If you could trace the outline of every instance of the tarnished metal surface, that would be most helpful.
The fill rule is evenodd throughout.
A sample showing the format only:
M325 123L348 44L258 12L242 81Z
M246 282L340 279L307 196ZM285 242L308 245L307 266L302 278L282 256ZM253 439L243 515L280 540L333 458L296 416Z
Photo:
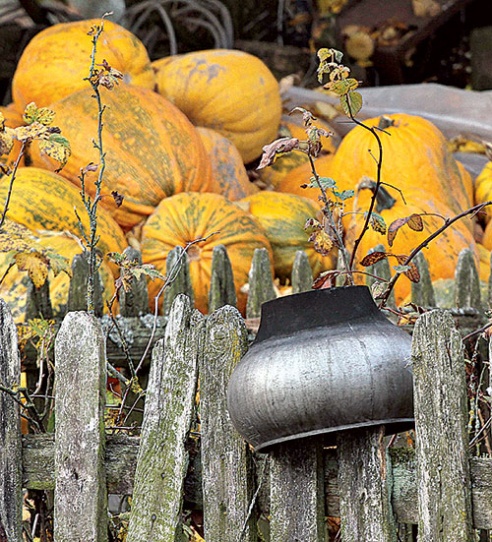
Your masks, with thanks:
M413 426L413 394L410 362L411 336L390 322L377 308L367 287L355 286L311 291L277 299L263 304L260 328L253 344L234 370L228 385L228 407L231 418L239 433L257 450L263 450L279 442L325 433L327 443L333 442L336 431L381 424L387 425L387 433L403 431Z

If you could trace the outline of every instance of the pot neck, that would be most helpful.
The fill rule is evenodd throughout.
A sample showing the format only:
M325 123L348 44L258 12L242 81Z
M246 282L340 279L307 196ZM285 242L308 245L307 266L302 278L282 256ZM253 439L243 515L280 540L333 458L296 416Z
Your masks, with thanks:
M332 325L363 318L386 318L378 309L367 286L349 286L326 289L312 290L282 297L263 303L261 310L260 326L256 338L256 343L272 336L278 336L289 335L302 330Z

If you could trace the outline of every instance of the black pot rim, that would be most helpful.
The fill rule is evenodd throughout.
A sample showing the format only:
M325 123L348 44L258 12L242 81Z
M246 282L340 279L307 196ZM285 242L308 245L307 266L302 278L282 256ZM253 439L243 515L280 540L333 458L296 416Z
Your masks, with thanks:
M299 330L331 325L341 322L362 318L378 318L386 319L377 306L368 287L364 285L355 285L320 289L315 289L274 299L263 303L261 307L260 326L256 335L255 342L263 341L273 335L277 336L290 335Z

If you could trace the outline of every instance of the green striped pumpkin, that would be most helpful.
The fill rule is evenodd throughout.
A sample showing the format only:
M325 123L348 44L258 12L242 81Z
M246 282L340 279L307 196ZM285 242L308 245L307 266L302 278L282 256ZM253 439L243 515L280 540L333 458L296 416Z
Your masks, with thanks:
M178 194L163 200L142 227L142 259L144 263L153 265L164 274L166 273L166 259L169 252L177 246L185 247L189 243L199 239L205 239L191 246L188 251L190 270L190 276L195 298L195 306L204 313L208 313L208 295L210 284L212 256L214 247L224 244L231 262L238 301L238 309L244 313L247 296L241 289L248 281L248 276L255 248L265 248L272 255L270 244L264 232L251 215L221 195L210 193L189 193ZM155 296L163 284L154 279L149 284L150 301L153 307Z

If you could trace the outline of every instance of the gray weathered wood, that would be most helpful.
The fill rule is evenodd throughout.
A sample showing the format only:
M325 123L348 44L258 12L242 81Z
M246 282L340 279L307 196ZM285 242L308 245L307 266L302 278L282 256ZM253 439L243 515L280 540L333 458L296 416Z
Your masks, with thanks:
M192 304L194 303L194 294L189 269L189 261L187 255L182 247L178 246L168 252L166 259L166 286L164 294L163 307L162 312L164 316L168 316L175 298L180 294L184 294L190 299Z
M27 322L31 319L42 318L49 319L53 318L53 309L51 303L49 291L49 282L47 281L39 288L35 287L31 280L28 280L28 285L26 295L25 321Z
M272 541L281 541L324 542L325 538L323 486L323 468L320 439L314 438L307 438L276 445L270 454L270 537Z
M67 305L67 311L77 312L87 310L88 304L87 294L88 288L89 264L89 252L85 251L75 256L72 261L72 276L70 281ZM99 273L96 273L93 296L94 315L100 317L103 313L102 284Z
M119 297L120 315L124 317L136 317L149 313L149 301L147 287L147 280L145 276L140 277L132 277L131 282L131 287L127 292L123 287L120 291ZM122 252L128 261L142 264L141 253L133 247L128 247Z
M22 542L21 520L22 516L22 449L19 405L7 391L0 390L0 539L9 542ZM16 328L10 310L5 302L0 298L0 386L13 392L20 386L20 362L18 354Z
M291 275L292 293L298 293L310 290L313 284L313 274L306 251L298 250L295 256Z
M211 314L207 319L204 343L199 359L201 440L203 501L205 540L257 542L255 515L249 510L254 492L254 478L251 459L247 443L242 439L233 426L228 413L226 396L227 384L232 371L248 348L248 339L246 327L240 314L234 307L226 306Z
M249 274L249 290L246 309L246 318L258 318L261 314L261 304L276 297L275 290L273 284L273 277L270 256L266 248L257 248L254 252L251 267Z
M54 537L57 542L104 542L107 538L107 496L104 461L105 449L104 415L106 374L105 343L100 324L96 317L85 312L68 312L55 339L55 456Z
M472 307L476 309L481 309L481 296L479 275L472 251L468 248L462 250L459 255L455 271L455 306L459 308L465 308Z
M208 302L208 312L211 313L216 310L225 305L237 306L237 299L232 268L230 260L226 249L224 245L219 245L213 248L212 256L211 275Z
M463 344L450 313L438 309L422 314L415 324L412 345L412 356L414 384L417 464L417 476L419 515L419 542L469 542L473 539L471 485L468 450L467 417L468 407Z
M418 306L427 307L436 307L436 302L434 290L427 260L422 252L419 252L413 260L417 266L420 274L420 278L419 282L411 282L411 301Z
M380 426L344 432L339 435L337 439L338 458L339 466L338 477L342 538L344 542L359 542L363 540L374 542L396 542L396 528L391 507L387 484L387 476L386 455L384 447L384 427Z
M164 339L156 344L152 358L135 480L127 542L150 542L179 540L180 517L183 495L183 486L188 460L188 455L185 446L191 423L196 389L198 354L202 342L200 338L203 316L192 308L190 298L180 293L175 299L170 311Z

